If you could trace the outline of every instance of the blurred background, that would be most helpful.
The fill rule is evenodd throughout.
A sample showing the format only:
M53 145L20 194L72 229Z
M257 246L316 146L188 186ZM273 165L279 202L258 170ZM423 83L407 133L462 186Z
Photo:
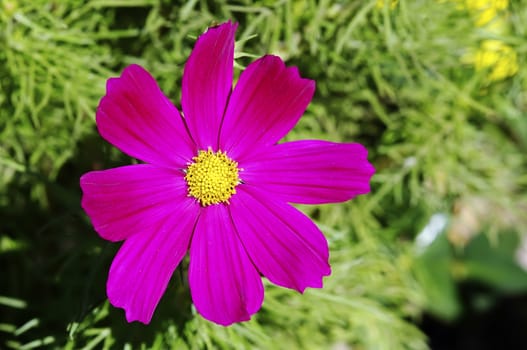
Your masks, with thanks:
M527 155L527 5L526 1L486 0L371 1L303 0L211 1L125 0L0 0L0 349L341 349L517 349L527 347ZM127 64L139 63L153 73L166 95L179 106L182 69L197 36L211 25L231 19L239 23L236 47L236 76L255 58L267 53L279 55L290 65L298 66L302 76L317 80L317 93L303 118L287 139L315 138L364 144L377 171L372 180L372 193L343 204L298 207L314 219L330 241L332 273L321 290L310 289L303 295L267 284L263 308L251 321L226 328L205 321L194 310L189 296L185 262L177 269L150 325L126 323L123 310L109 306L104 291L109 264L119 246L100 239L80 207L79 176L88 171L135 163L103 140L95 130L95 111L109 77L117 76Z

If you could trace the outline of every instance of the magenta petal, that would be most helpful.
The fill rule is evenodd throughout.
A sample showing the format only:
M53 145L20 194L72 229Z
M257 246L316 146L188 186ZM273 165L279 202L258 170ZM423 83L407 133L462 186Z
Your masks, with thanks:
M183 167L194 155L196 148L189 136L180 113L177 109L162 92L154 79L148 72L138 65L129 65L119 78L108 79L106 95L101 99L97 112L96 121L100 133L105 139L124 152L131 156L152 164Z
M275 56L264 56L249 65L241 75L229 101L220 136L220 148L238 161L242 160L246 154L257 146L274 144L284 137L295 125L305 110L312 98L315 88L314 81L301 78L296 67L287 68L282 60Z
M234 56L234 37L237 25L230 22L215 27L209 28L207 32L199 37L190 56L185 65L182 83L182 106L189 130L194 140L201 150L210 147L216 149L220 127L227 102L232 87Z
M154 224L144 227L142 232L131 237L126 240L115 257L111 266L107 283L107 295L112 305L123 308L128 322L139 321L146 324L150 322L155 309L164 292L175 269L187 252L190 238L198 216L199 210L192 200L182 201L176 201L167 209L163 218L158 218Z
M203 210L196 226L190 249L189 282L193 301L197 310L204 318L224 326L237 322L249 320L251 316L259 310L263 301L263 285L259 274L247 254L239 239L226 206L220 204L209 206Z
M322 277L330 274L328 243L322 233L310 219L293 207L262 191L257 190L251 186L239 186L240 190L231 200L231 207L232 218L245 248L258 270L272 282L278 285L294 289L302 293L306 287L322 288Z
M337 143L314 140L303 140L280 144L261 150L258 154L254 154L239 166L244 169L241 176L244 183L256 186L274 195L282 198L287 202L309 204L313 204L346 201L358 195L368 193L370 189L369 181L375 170L367 159L367 151L362 145L354 143Z
M144 164L121 167L102 171L95 171L84 174L80 179L80 183L83 193L81 205L90 218L96 231L105 239L112 241L119 241L155 226L168 215L172 214L174 203L192 201L187 195L187 187L182 172Z

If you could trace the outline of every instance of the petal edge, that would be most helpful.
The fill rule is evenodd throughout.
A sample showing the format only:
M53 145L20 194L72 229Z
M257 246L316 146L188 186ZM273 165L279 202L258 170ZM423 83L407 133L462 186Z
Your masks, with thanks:
M141 66L133 64L125 68L119 78L110 78L107 82L107 89L106 94L100 101L96 114L96 121L99 132L102 137L128 155L149 163L159 165L182 167L191 159L195 150L195 146L189 136L179 111L162 92L153 77Z
M175 269L187 252L191 235L197 219L198 210L192 201L185 201L179 205L173 213L158 221L158 225L151 227L146 231L128 238L121 247L111 265L107 282L107 294L111 304L116 307L123 308L128 322L139 321L145 324L150 322L156 307L165 291Z
M367 161L367 151L362 145L354 143L336 143L318 140L302 140L283 143L263 149L239 164L243 170L241 176L245 184L257 186L291 203L314 204L341 202L349 200L356 196L370 192L370 180L376 169Z
M181 172L169 169L161 168L147 164L139 164L98 171L88 172L81 177L80 183L83 193L81 205L91 220L95 230L102 238L112 241L120 241L140 232L146 227L153 225L169 211L173 203L180 201L188 201L186 184Z
M225 109L232 87L234 59L234 38L237 27L235 23L227 22L209 29L199 37L185 65L182 83L182 107L189 130L199 149L217 148L218 136Z
M296 67L286 67L284 62L277 56L267 55L250 64L241 75L229 101L220 136L220 148L240 162L250 151L262 146L273 145L285 136L296 124L304 112L311 100L315 90L315 81L301 78Z
M310 219L302 213L288 204L250 186L243 186L237 194L232 199L231 210L232 216L240 237L251 259L262 274L275 284L302 292L308 287L321 288L323 277L331 273L329 262L329 250L327 241L322 233Z
M227 209L223 204L216 204L203 209L195 230L190 249L189 282L193 301L197 310L203 317L220 325L227 326L235 322L247 321L259 310L263 301L263 285L259 274L247 254L237 235Z

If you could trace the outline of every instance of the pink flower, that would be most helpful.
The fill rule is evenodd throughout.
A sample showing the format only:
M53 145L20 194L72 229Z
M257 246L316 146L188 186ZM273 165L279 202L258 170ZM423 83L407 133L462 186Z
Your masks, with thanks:
M267 55L250 64L241 75L236 87L232 89L235 24L228 22L212 28L200 36L185 66L182 84L182 115L162 92L150 74L138 65L127 66L120 77L107 80L107 91L98 108L96 122L101 136L127 154L147 163L87 173L79 179L83 192L82 204L100 237L110 241L124 241L111 266L107 283L107 295L112 305L125 309L127 320L148 323L174 271L188 251L190 258L188 275L192 300L198 312L207 319L222 325L247 320L260 309L264 295L261 274L275 284L302 292L307 287L322 288L322 277L330 274L328 244L322 233L311 220L288 203L314 204L345 201L370 191L369 180L375 169L367 162L367 151L359 144L309 140L278 143L296 124L312 98L315 88L314 81L301 78L295 66L287 68L279 57Z

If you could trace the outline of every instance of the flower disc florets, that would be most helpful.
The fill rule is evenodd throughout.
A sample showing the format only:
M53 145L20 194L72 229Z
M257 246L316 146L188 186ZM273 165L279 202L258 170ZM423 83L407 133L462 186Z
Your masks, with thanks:
M203 207L224 202L228 202L232 195L236 193L235 187L240 183L238 163L229 158L223 151L213 152L210 148L206 151L200 150L198 155L192 158L193 162L188 167L186 171L185 179L188 185L189 195L197 199Z

